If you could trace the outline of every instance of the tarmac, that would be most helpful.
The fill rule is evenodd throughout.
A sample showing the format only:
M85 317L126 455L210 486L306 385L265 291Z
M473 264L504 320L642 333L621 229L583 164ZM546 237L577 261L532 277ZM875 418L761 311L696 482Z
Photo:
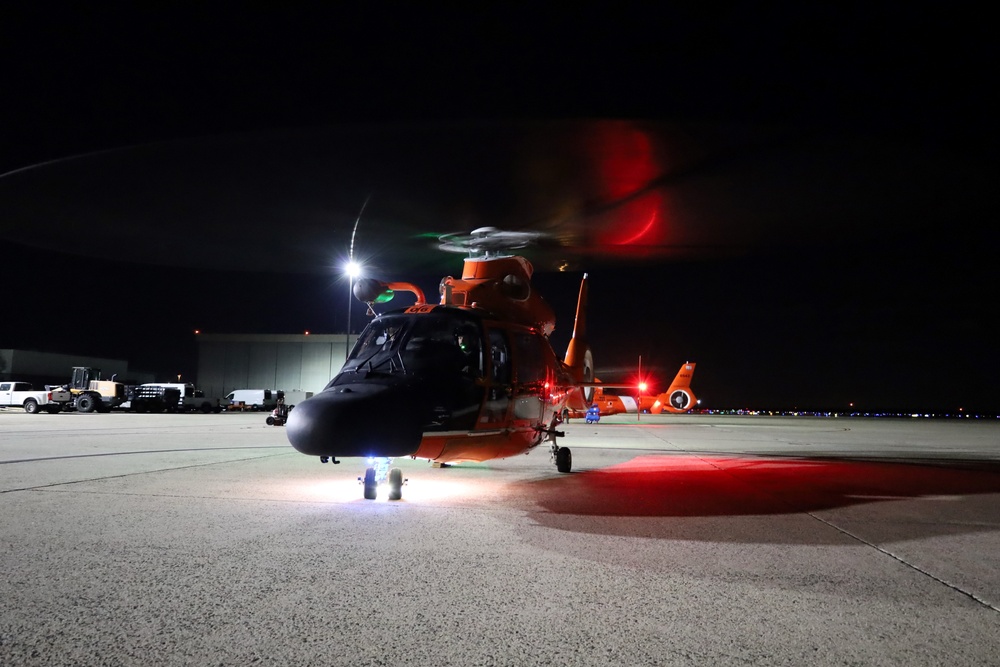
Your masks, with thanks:
M605 417L598 425L572 420L561 443L573 450L573 473L558 474L545 446L511 459L433 469L427 461L396 460L408 479L401 501L362 500L360 460L324 465L291 449L282 427L268 427L263 413L170 415L96 414L29 415L8 409L0 420L0 665L804 665L1000 665L1000 422L993 420L884 419L692 415Z

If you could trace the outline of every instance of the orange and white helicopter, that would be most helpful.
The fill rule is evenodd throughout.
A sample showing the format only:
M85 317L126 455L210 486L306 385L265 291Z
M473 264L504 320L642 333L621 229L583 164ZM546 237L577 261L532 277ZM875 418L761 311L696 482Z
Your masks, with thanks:
M601 416L625 413L645 413L658 414L665 412L681 414L689 411L697 405L698 401L690 385L697 364L690 362L684 362L666 392L644 395L645 387L628 385L604 385L598 378L590 405L597 407ZM604 389L624 389L637 390L638 395L608 393ZM568 409L564 417L584 417L587 413Z
M378 484L388 481L390 500L401 499L403 480L400 468L390 468L392 457L410 457L445 463L512 457L548 441L558 472L571 472L571 450L556 443L562 432L557 429L564 409L586 409L593 392L593 358L586 339L587 274L581 280L573 335L563 361L559 360L548 339L556 324L553 310L531 285L533 267L527 259L507 252L526 245L537 235L480 228L465 236L442 236L442 249L468 252L461 278L445 277L440 281L440 302L429 304L420 288L410 283L359 279L353 289L355 297L369 305L390 301L394 291L409 291L417 297L415 305L376 316L361 333L343 368L324 389L289 412L286 436L297 451L339 464L337 457L366 457L370 464L363 477L364 498L376 498Z

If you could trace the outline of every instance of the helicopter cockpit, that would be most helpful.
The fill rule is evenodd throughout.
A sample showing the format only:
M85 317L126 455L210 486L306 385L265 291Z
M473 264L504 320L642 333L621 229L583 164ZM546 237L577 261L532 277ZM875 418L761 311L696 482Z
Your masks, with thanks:
M372 321L361 335L341 372L327 385L328 390L353 385L420 385L420 390L408 394L415 403L426 404L422 412L427 416L423 428L427 431L470 429L475 426L486 392L484 379L485 365L483 327L478 316L457 309L437 308L432 312L385 314Z
M402 313L385 315L370 323L357 342L340 375L328 385L358 381L356 377L344 377L347 373L371 375L400 373L420 377L444 375L459 373L472 378L481 378L484 372L481 325L478 319L460 311L443 310L438 312L416 314Z

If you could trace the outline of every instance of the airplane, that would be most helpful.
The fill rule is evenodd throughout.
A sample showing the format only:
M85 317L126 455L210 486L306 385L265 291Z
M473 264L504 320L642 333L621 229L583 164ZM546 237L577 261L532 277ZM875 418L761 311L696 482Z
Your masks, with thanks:
M447 276L439 282L440 302L428 303L422 290L412 283L357 279L352 292L375 316L360 335L343 367L323 390L290 410L285 430L290 443L299 452L339 464L338 457L365 457L369 463L362 480L365 499L375 499L379 485L388 482L390 500L400 500L404 481L399 467L390 468L393 457L425 459L437 464L478 462L517 455L548 441L557 470L568 474L572 467L571 450L556 443L565 434L557 429L564 409L585 409L593 395L593 356L586 338L587 273L581 279L573 333L563 360L559 360L548 339L556 324L553 310L531 284L533 266L526 258L508 252L533 241L534 235L480 227L469 234L441 237L441 249L468 252L461 278ZM396 291L413 293L417 301L410 306L376 315L373 305L389 302Z
M601 416L625 413L647 412L653 414L667 412L680 414L690 411L698 402L690 386L696 364L691 362L687 362L682 365L667 391L659 394L643 395L639 393L638 397L630 395L611 394L603 390L610 388L621 388L638 389L638 387L627 385L605 385L598 380L590 405L597 405ZM563 418L579 418L585 416L585 412L567 410Z

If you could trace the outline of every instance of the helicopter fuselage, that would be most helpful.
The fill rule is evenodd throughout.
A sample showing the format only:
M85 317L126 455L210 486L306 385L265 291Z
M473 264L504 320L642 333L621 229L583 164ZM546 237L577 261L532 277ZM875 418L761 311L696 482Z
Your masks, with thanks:
M558 359L541 327L515 322L477 306L419 304L378 316L364 329L342 370L316 396L299 404L289 415L286 432L291 443L301 453L323 457L411 457L443 462L480 461L517 455L538 445L554 425L576 384L569 368Z

